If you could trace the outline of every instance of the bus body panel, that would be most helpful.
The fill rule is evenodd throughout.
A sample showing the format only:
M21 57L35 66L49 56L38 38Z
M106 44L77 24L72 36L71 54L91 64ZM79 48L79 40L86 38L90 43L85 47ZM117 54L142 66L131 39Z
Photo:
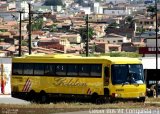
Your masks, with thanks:
M111 97L113 93L115 93L115 97L118 98L136 98L145 97L146 89L146 88L145 84L137 85L138 84L133 85L135 84L131 85L117 85L113 86L110 88L111 92L110 91L111 95L110 93Z
M111 65L116 64L141 64L141 60L133 58L117 57L90 57L68 56L58 56L50 55L48 56L33 56L21 57L13 58L13 64L16 63L20 63L24 64L28 63L39 64L39 63L44 64L63 64L70 65L72 64L83 65L87 64L91 66L97 64L102 66L101 73L101 77L80 76L82 75L74 76L65 75L63 76L59 75L59 76L54 75L50 76L44 75L40 76L36 75L37 76L18 75L12 74L12 81L11 79L12 87L12 93L28 93L32 90L33 90L37 93L44 91L49 94L60 94L81 95L87 95L91 96L95 93L101 96L109 96L117 98L136 98L145 97L146 88L145 83L141 84L124 84L116 85L112 84L112 80L111 79L112 75L111 70ZM105 74L105 72L104 68L108 66L109 72L109 80L106 84Z
M90 79L82 78L72 78L66 77L68 78L62 77L42 77L38 79L39 78L35 77L26 76L20 79L18 79L18 76L14 77L13 75L12 82L12 87L12 91L23 92L28 92L31 90L33 90L38 93L42 90L43 90L48 93L65 94L79 94L86 95L84 94L90 95L95 92L99 94L99 95L103 95L103 82L101 78ZM13 89L13 88L17 88L15 89ZM24 89L25 88L27 89Z

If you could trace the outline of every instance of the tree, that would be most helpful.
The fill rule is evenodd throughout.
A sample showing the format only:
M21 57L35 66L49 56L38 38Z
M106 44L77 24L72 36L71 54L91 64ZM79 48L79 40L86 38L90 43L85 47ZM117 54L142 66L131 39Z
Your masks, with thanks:
M156 12L156 7L155 6L151 6L151 5L147 7L147 12L150 12L151 13L151 17L155 17L154 16Z
M137 32L141 33L141 34L145 32L145 29L142 27L144 26L140 27L137 27Z
M75 3L77 3L81 5L83 5L83 0L75 0Z
M97 2L102 2L102 0L94 0Z
M27 42L24 40L22 40L22 44L20 45L24 46L28 46L28 42Z
M134 20L132 16L127 16L125 19L125 21L129 24L129 28L133 28L134 26Z
M45 5L50 6L54 6L61 5L62 6L63 5L62 0L46 0L44 4Z
M87 29L85 28L81 28L80 27L79 32L82 38L82 41L85 42L87 38ZM93 28L90 28L89 26L89 40L92 39L94 34L95 34Z
M38 30L42 29L43 23L43 19L41 18L37 20L32 24L32 30Z
M117 28L119 25L115 22L112 23L107 26L110 28Z
M113 22L109 24L105 29L106 32L109 28L113 28L114 29L119 27L119 24L115 22Z
M43 20L44 19L40 18L36 20L35 19L31 26L33 28L30 30L34 31L32 30L38 30L42 29L43 24ZM29 24L27 24L27 32L29 29Z

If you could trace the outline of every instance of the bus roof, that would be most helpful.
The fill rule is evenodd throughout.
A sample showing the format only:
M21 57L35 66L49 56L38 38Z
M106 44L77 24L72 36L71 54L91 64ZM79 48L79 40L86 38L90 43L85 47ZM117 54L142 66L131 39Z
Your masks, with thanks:
M110 62L114 64L141 64L141 60L137 58L123 57L114 57L106 56L90 57L86 57L78 56L70 54L53 54L49 55L39 54L31 54L33 55L29 55L21 57L15 57L13 58L13 62L29 62L25 60L28 60L32 62L36 61L41 60L41 63L44 59L46 63L47 62L46 60L50 61L51 60L56 60L56 63L60 62L64 63L62 62L68 61L76 63L76 62L79 63L88 63L86 62L92 63L90 62L97 63L101 63L106 62L104 61Z

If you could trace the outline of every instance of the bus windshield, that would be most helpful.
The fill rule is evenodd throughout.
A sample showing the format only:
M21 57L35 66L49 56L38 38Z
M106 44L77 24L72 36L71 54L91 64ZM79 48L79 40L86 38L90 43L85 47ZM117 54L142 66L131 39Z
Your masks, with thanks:
M111 72L112 76L112 84L143 84L144 82L143 66L140 64L115 64L114 65L113 64L111 68L112 70Z

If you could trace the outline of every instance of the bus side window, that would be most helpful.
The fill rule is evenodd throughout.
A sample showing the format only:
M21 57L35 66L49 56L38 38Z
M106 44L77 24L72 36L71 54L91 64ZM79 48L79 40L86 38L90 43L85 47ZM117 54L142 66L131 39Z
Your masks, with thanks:
M105 85L108 85L109 83L109 69L110 68L106 67L104 69L104 81Z
M13 63L12 70L12 74L15 75L22 75L23 73L23 64L21 63Z

